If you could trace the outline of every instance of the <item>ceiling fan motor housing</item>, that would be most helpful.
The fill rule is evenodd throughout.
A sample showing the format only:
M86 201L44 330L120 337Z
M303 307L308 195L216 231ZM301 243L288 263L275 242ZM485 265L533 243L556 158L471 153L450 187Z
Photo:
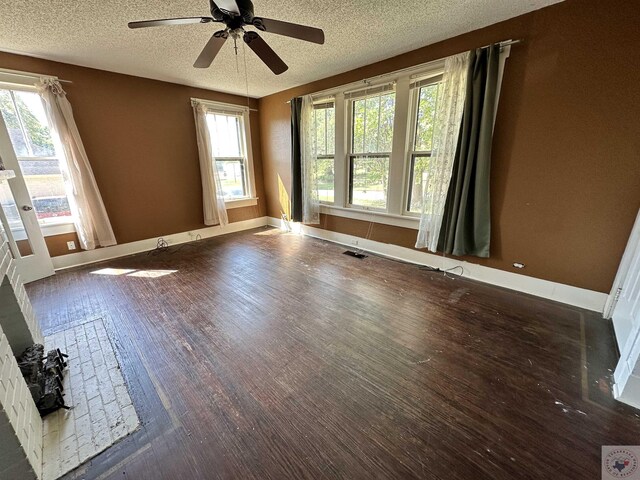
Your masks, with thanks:
M217 6L213 0L210 0L210 7L212 16L215 20L224 22L226 24L231 28L237 28L245 24L251 24L254 14L254 7L251 0L236 0L236 2L240 15L238 16L232 13L228 13Z
M129 22L128 26L132 29L151 27L217 22L224 24L225 28L215 31L194 63L194 68L208 68L220 51L229 37L233 39L234 47L237 55L238 50L237 43L240 38L264 62L271 71L277 75L284 73L289 68L286 64L256 31L244 31L246 25L252 26L261 31L285 36L319 44L324 44L324 32L318 28L282 21L254 16L254 7L251 0L209 0L211 17L201 16L159 19Z

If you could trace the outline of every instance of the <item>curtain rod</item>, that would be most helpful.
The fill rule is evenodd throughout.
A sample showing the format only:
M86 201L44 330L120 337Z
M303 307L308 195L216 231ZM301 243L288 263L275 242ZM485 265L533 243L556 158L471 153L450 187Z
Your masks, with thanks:
M29 78L40 78L44 77L49 78L53 78L62 83L72 84L73 82L68 80L64 80L52 75L47 75L35 73L19 71L7 69L0 68L0 73L5 73L11 75Z
M252 108L248 105L234 104L226 102L204 99L192 97L191 100L193 104L194 101L215 106L222 107L228 106L232 109L244 110L257 112L259 110L255 108Z
M444 58L436 59L425 63L386 73L363 79L356 82L353 82L321 91L313 92L313 95L321 95L327 93L327 94L339 88L346 88L352 86L356 86L363 83L367 83L373 80L395 74L403 73L424 68L430 64L439 61L444 60ZM516 39L514 40L507 40L495 43L493 45L499 44L501 48L517 44L523 43L525 39ZM478 48L483 49L489 48L492 45L487 45ZM290 99L284 103L290 104Z

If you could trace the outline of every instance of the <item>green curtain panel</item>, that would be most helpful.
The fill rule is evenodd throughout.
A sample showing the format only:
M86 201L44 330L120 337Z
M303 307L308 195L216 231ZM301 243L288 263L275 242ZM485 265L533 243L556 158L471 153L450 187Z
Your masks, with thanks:
M301 222L303 217L303 202L302 179L301 131L301 112L303 100L302 97L297 97L290 100L291 112L291 185L291 190L290 194L291 204L291 220Z
M500 45L493 45L487 48L470 51L465 103L459 138L453 165L452 175L448 190L438 247L443 252L457 256L470 255L481 257L490 257L490 174L492 137L494 121L500 50Z

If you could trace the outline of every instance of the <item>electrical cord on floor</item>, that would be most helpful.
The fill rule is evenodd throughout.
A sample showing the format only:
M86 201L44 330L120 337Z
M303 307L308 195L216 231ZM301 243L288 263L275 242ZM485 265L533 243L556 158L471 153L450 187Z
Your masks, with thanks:
M184 249L189 247L192 248L196 248L199 246L196 244L202 240L201 234L197 234L192 242L185 243L179 246L169 253L173 254L177 253Z
M459 274L452 274L461 277L462 277L464 273L464 269L461 265L456 266L446 269L442 269L425 265L417 267L421 270L425 270L430 272L439 273L443 273L445 274L450 273L457 269L461 269Z
M147 255L158 255L163 253L169 250L169 245L167 241L162 237L159 237L157 241L157 245L154 249L147 252Z
M197 247L196 243L198 243L202 240L202 236L199 234L197 234L194 241L184 243L173 249L170 249L169 243L162 237L158 238L156 247L154 249L147 252L147 256L148 255L156 256L165 253L175 254L186 248L191 247Z

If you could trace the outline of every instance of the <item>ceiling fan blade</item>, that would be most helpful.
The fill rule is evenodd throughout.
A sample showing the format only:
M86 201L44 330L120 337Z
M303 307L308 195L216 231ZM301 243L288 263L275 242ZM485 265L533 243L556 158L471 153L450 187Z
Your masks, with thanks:
M286 71L288 67L283 61L260 36L255 32L249 31L245 33L243 38L245 42L257 55L273 72L274 74L278 75Z
M156 20L141 21L129 22L128 27L132 29L148 27L160 26L173 25L194 24L199 23L208 23L216 21L210 17L185 17L183 18L160 19Z
M238 6L235 0L215 0L213 3L221 10L227 12L237 15L240 15L240 11Z
M324 44L325 38L323 30L313 27L266 18L254 17L252 22L255 27L262 31L291 37L319 44Z
M227 39L229 35L225 30L215 32L207 43L194 64L194 67L199 68L208 68L211 64L216 56L219 52Z

